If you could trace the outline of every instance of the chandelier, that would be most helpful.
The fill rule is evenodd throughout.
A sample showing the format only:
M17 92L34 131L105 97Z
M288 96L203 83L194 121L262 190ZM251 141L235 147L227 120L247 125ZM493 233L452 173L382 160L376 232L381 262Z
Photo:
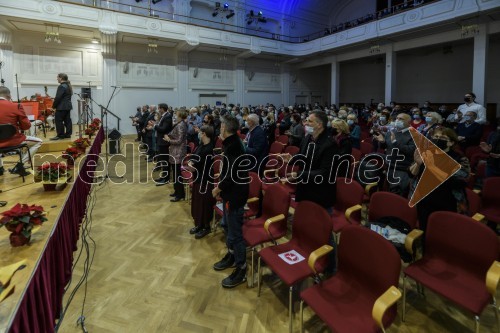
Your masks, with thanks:
M46 43L53 42L60 44L62 43L59 33L59 26L50 25L46 25L46 29L45 38L44 40Z
M476 24L471 24L469 25L463 25L461 31L461 37L464 38L470 35L470 36L474 36L480 33L479 26Z
M158 40L153 38L149 38L148 41L148 45L147 52L150 53L158 54Z
M372 54L380 53L380 45L378 44L374 45L373 44L370 48L369 53Z

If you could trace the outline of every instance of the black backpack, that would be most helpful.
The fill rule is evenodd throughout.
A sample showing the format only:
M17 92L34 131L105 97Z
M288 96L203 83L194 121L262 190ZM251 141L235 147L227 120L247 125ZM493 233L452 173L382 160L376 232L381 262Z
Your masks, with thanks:
M391 228L395 229L404 234L407 235L411 230L410 226L404 221L397 217L389 216L387 217L383 217L374 222L370 222L369 225L375 225L379 226L383 228L387 226ZM406 263L409 263L412 259L412 255L408 252L403 244L396 242L394 242L387 240L393 244L400 255L401 259Z

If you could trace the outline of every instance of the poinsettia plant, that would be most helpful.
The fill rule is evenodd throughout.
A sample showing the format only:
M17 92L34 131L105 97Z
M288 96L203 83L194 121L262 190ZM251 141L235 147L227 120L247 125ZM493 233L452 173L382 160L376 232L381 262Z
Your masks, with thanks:
M74 160L75 159L80 155L80 152L78 148L74 147L69 147L64 151L62 153L62 157L66 159L70 159L70 158Z
M63 176L67 176L67 165L63 163L52 163L46 162L37 167L37 172L35 178L39 181L53 182L57 182L59 178Z
M90 146L90 140L87 138L82 138L84 137L77 139L71 143L73 147L82 148L86 148Z
M31 235L31 231L35 225L42 225L43 222L47 221L46 214L42 206L34 205L22 204L18 203L9 210L2 213L2 217L0 220L0 227L5 226L7 230L17 234L22 233L28 239Z

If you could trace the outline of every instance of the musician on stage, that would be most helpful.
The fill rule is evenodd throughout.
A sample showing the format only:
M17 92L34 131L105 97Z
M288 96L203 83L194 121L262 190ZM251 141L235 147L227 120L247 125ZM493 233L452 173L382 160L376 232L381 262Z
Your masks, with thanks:
M57 136L50 139L51 140L58 140L66 138L70 138L72 133L72 123L70 115L72 109L72 105L71 100L73 93L72 87L67 75L68 74L61 73L57 75L57 80L60 85L57 89L57 92L53 104L53 108L56 110L55 115L55 120Z
M0 147L3 148L18 145L25 142L28 146L32 158L42 144L42 140L33 136L26 136L19 131L23 130L27 130L32 126L21 104L11 103L11 94L9 89L5 87L0 87L0 124L10 124L16 127L17 131L15 135L8 139L0 140ZM28 153L22 154L22 162L17 163L15 167L9 170L12 173L22 175L26 175L30 174L25 169L24 165L29 162L29 157ZM0 175L3 175L4 169L2 160L0 158Z

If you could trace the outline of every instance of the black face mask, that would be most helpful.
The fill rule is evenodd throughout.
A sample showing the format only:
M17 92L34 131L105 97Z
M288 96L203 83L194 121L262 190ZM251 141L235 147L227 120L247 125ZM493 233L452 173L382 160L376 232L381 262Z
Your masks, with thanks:
M332 128L331 131L332 131L332 135L334 136L338 135L338 129L334 128Z
M205 121L204 119L203 124L208 124L208 121Z
M472 101L471 97L465 97L464 100L465 102L470 103Z
M446 150L448 147L448 141L443 139L432 139L432 142L439 148L443 150Z

